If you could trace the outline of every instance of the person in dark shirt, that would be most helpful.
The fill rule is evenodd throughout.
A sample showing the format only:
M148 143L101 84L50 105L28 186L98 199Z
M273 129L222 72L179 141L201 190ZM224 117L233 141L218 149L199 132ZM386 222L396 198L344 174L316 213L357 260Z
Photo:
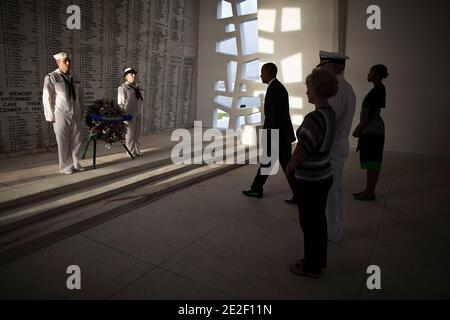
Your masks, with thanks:
M361 168L367 171L367 180L366 187L363 191L352 194L356 200L375 200L375 190L382 164L383 153L385 137L385 128L383 120L381 117L381 109L386 107L386 90L382 80L388 76L388 72L386 66L379 64L371 67L370 71L367 77L368 81L373 83L374 86L366 96L363 101L360 116L360 122L353 132L353 136L358 138L357 153L359 150L360 158Z
M295 137L289 111L289 96L287 91L283 84L276 78L278 70L277 66L270 62L263 65L261 69L261 78L262 82L268 85L264 103L264 114L265 116L263 128L267 130L268 135L266 155L271 155L271 134L272 130L279 130L279 135L278 147L279 153L279 161L284 173L292 153L291 144L295 141ZM262 173L262 168L271 166L265 164L261 164L249 190L243 190L243 194L249 197L263 198L263 187L269 176ZM295 195L284 201L293 204L296 203ZM292 191L294 186L290 185Z

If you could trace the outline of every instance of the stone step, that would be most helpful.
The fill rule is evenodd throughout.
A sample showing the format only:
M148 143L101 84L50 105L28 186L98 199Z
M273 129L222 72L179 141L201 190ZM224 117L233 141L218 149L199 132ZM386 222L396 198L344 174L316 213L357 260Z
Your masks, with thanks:
M39 219L31 219L26 223L19 223L13 228L5 228L4 232L0 233L0 263L5 263L48 244L79 232L157 199L173 191L209 178L241 166L241 164L180 165L175 166L174 164L156 168L150 172L143 173L126 178L111 182L108 190L106 184L94 194L90 194L95 190L86 190L84 195L70 195L56 203L48 203L49 207L36 208L40 215ZM91 201L85 201L84 196L89 197ZM144 182L140 182L141 178L149 179ZM49 210L53 214L46 214L45 210ZM64 201L73 201L71 205Z
M105 165L94 170L88 167L86 171L70 175L59 175L41 179L38 181L27 182L14 185L12 189L4 191L0 193L0 208L2 215L5 210L23 205L25 203L30 203L44 199L50 198L56 195L68 192L73 192L83 188L87 185L92 185L104 182L115 177L123 176L131 173L149 169L170 163L170 151L165 151L159 152L145 158L138 158L131 162L131 160Z
M142 157L136 158L132 161L123 151L121 155L110 155L98 158L99 166L94 170L87 166L86 171L70 175L63 175L59 174L34 180L16 183L10 182L9 187L0 190L0 217L8 209L15 208L38 201L50 198L68 192L72 193L90 186L102 183L106 181L131 174L137 172L142 172L160 166L172 163L171 158L172 147L167 147L156 151L147 153ZM203 143L203 148L208 144ZM226 143L224 147L230 147ZM84 160L83 165L87 164Z
M192 166L182 165L177 166L173 165L165 165L149 169L140 174L133 172L115 178L107 181L96 181L96 184L92 185L84 183L85 187L72 192L70 188L63 190L61 194L57 194L36 200L23 206L3 210L0 216L0 234L4 232L45 217L50 215L57 214L61 212L117 194L129 189L138 187L157 180L163 179L184 171L192 169Z
M140 158L136 161L109 166L97 171L78 173L77 181L71 184L67 181L61 180L62 176L51 179L51 188L36 191L35 185L30 192L35 192L15 200L16 206L3 209L0 215L0 233L16 228L49 215L55 214L88 203L134 188L184 172L195 168L196 165L173 165L169 154L164 154L138 165ZM224 150L224 154L236 154L236 148L246 148L241 145L232 145ZM193 162L202 163L200 154L198 160ZM57 183L62 181L63 185L58 187ZM217 157L213 161L222 160ZM90 174L94 172L94 178ZM125 168L117 169L125 166Z

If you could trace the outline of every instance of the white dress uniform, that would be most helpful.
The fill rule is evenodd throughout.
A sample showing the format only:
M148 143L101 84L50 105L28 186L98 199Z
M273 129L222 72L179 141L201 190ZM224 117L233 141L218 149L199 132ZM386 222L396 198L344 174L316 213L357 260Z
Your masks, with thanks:
M335 112L337 119L337 127L333 144L330 151L330 160L333 172L333 185L329 191L326 210L327 217L328 235L329 240L334 241L338 241L342 240L343 230L342 188L342 175L345 161L349 152L349 142L348 138L350 133L356 106L356 98L352 86L344 78L342 74L336 76L339 84L337 94L329 99L329 103Z
M82 144L81 131L81 123L83 115L82 109L84 96L82 89L78 81L71 75L65 75L58 69L45 76L43 91L43 103L45 116L46 120L53 123L58 148L59 164L61 172L69 173L73 170L78 170L82 167L79 163L78 154ZM74 90L69 89L72 85Z
M126 141L126 145L129 150L133 156L138 156L142 155L140 149L140 139L142 128L143 100L139 90L136 86L126 82L118 87L118 103L120 107L128 112L133 117L131 121L125 121L127 126Z

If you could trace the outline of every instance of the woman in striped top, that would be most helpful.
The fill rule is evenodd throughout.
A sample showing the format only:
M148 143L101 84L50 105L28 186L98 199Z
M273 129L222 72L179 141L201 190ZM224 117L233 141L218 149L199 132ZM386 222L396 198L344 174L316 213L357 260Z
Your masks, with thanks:
M316 106L314 111L306 115L302 124L297 131L298 142L288 166L286 173L287 178L295 184L295 195L298 200L299 218L304 237L304 259L297 260L290 268L293 273L318 279L322 273L322 269L326 268L327 252L327 226L325 210L328 192L331 187L333 179L331 165L329 159L329 152L333 141L336 128L336 117L335 113L328 103L328 99L336 94L338 89L338 83L334 74L326 70L316 68L306 79L308 101Z

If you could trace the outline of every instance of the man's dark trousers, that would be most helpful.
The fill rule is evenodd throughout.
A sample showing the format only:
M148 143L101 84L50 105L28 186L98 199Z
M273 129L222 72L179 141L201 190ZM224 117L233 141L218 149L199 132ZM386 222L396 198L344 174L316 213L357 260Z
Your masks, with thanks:
M286 172L287 166L289 162L292 155L292 148L290 142L281 142L279 145L279 159L280 165L283 171ZM270 167L270 163L268 164L261 164L258 170L251 187L251 190L258 192L263 192L263 186L268 179L269 175L261 175L261 168L266 168ZM267 138L267 151L266 155L269 156L271 155L271 141L268 133ZM294 186L290 186L292 191Z

